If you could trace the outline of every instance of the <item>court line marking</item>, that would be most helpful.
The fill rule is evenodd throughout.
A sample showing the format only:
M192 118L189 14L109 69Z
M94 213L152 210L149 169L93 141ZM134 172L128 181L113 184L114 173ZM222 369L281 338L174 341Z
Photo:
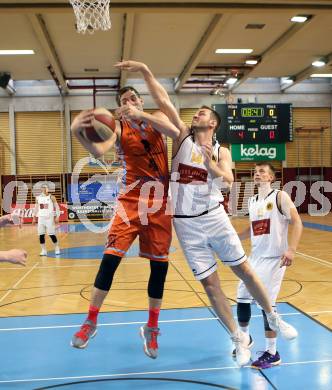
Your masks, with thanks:
M297 252L295 253L301 256L309 261L315 262L322 265L326 266L330 268L332 268L332 263L326 260L306 254L301 252Z
M75 261L98 261L98 263L96 264L81 264L65 265L61 265L53 266L55 265L45 266L41 266L35 268L39 269L45 269L60 268L64 268L85 267L95 267L99 266L101 261L98 259L88 259L82 260L78 259L56 258L52 258L52 260L56 260ZM149 265L148 260L146 262L128 261L124 260L121 264L128 265ZM23 269L20 267L0 267L0 271L3 270L16 270ZM188 264L183 260L179 260L173 261L172 259L172 262L179 262L184 264Z
M83 379L115 377L128 377L137 375L149 375L179 373L193 372L212 371L225 370L234 369L238 370L241 369L237 366L227 366L223 367L212 367L192 369L174 370L155 371L145 372L122 373L112 374L91 375L83 376L58 377L40 378L23 379L5 380L1 380L0 383L7 383L30 382L53 381L56 380L70 380ZM313 364L314 363L328 363L332 362L332 359L328 359L326 360L321 360L301 361L297 362L281 363L280 365ZM246 368L251 368L251 366L243 366Z
M43 326L31 327L9 328L0 328L0 332L11 331L39 330L50 329L54 329L73 328L80 327L81 324L75 324L71 325L59 325ZM159 323L169 323L190 322L201 321L220 320L216 317L203 317L201 318L178 319L168 320L160 320ZM130 322L101 323L97 327L113 326L134 325L141 325L146 323L146 321L132 321ZM298 312L291 312L289 313L284 313L279 315L284 316L288 316L301 315L305 316L305 314ZM321 312L310 312L306 314L328 313L332 313L332 311L323 311ZM259 318L263 316L259 314L257 315L252 315L252 318Z
M39 263L38 262L24 274L11 288L11 289L6 292L0 299L0 303L1 302L21 283L36 267Z
M38 269L44 269L61 268L65 268L84 267L96 267L100 265L100 260L96 260L99 262L96 264L78 264L68 265L64 265L52 266L54 265L48 266L40 266L36 268ZM135 265L149 265L148 263L140 262L142 263L134 262L125 262L122 264ZM11 270L17 270L22 268L14 267L2 267L4 268L0 268L0 270L4 269ZM90 262L93 259L89 259ZM69 259L64 259L67 260Z

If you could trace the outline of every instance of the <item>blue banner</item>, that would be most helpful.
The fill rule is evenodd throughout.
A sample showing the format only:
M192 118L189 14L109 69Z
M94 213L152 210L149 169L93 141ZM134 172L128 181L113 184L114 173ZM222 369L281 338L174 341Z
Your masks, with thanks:
M79 183L77 187L77 185L68 184L68 193L67 195L69 203L73 203L78 196L80 203L86 203L94 200L106 203L113 202L117 199L119 192L119 184L113 180L111 181L105 181L104 183L96 182L91 183L87 185L84 183Z

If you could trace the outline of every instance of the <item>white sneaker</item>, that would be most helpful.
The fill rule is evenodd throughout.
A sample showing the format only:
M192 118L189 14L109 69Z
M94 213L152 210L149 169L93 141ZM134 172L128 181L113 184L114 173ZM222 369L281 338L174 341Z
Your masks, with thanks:
M237 336L235 336L231 337L235 347L237 364L241 367L249 363L251 356L251 352L248 346L249 346L250 342L249 335L239 330Z
M44 249L42 249L40 253L40 256L47 256L47 251Z
M61 248L57 247L55 249L55 255L60 255L60 249Z
M298 333L296 329L291 325L287 322L283 321L278 313L273 313L273 316L269 317L267 315L268 322L271 329L276 332L280 334L284 339L289 340L295 339L298 335Z

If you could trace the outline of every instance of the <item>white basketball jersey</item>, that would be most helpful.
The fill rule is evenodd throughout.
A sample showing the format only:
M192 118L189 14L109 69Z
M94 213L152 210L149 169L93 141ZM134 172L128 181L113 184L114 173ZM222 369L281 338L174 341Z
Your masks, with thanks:
M257 195L250 197L248 203L249 215L251 226L252 257L277 257L282 255L288 247L288 229L289 221L278 208L277 199L278 190L273 190L263 199L259 199Z
M49 218L50 216L54 216L54 206L53 202L51 198L51 195L46 195L42 194L37 197L37 201L39 208L38 213L38 217L44 217Z
M213 179L211 175L208 171L204 163L204 158L200 146L195 143L191 135L188 135L182 142L177 153L172 160L171 179L170 184L173 208L174 215L189 216L196 216L201 214L218 206L223 201L223 197L221 191L222 178ZM218 154L214 152L214 157L218 162Z

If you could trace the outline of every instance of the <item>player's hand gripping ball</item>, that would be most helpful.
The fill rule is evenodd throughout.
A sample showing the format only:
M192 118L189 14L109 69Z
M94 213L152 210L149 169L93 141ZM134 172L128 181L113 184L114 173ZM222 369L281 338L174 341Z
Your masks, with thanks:
M83 137L87 140L93 142L100 143L98 142L103 142L109 139L112 135L115 130L116 125L114 117L111 112L104 108L100 107L93 110L93 117L94 117L91 121L91 126L85 128L82 132Z

